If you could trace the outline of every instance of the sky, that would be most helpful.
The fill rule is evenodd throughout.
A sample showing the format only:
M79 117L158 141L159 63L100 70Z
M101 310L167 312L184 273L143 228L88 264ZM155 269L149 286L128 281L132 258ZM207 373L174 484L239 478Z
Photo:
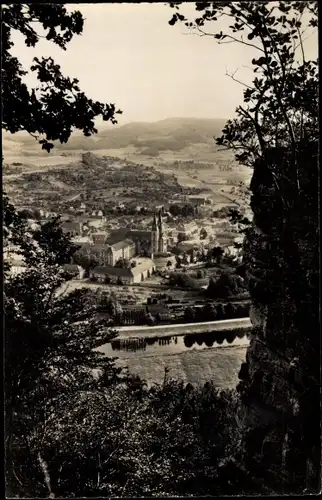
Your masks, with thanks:
M79 79L81 89L92 99L114 104L124 112L118 119L120 124L136 121L156 121L172 117L232 118L235 109L242 101L243 87L225 74L238 70L235 77L249 83L252 79L252 72L249 68L251 59L255 54L253 49L235 43L218 45L212 37L201 37L190 33L181 22L171 27L168 22L174 12L169 6L162 3L150 3L128 4L106 3L104 4L67 4L68 10L80 10L85 18L83 34L75 37L69 44L66 51L43 39L33 48L27 48L20 33L14 33L13 41L15 45L12 51L26 67L31 66L33 57L50 56L61 66L63 74ZM317 54L317 38L313 35L305 43L308 56ZM195 14L193 3L185 5L185 12ZM31 86L36 82L33 76L27 76L26 83Z

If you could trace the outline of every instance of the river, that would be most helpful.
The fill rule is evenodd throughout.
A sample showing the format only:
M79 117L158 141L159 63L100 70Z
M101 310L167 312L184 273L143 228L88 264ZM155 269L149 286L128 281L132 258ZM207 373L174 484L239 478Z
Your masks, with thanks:
M190 331L188 335L178 334L174 328L173 335L168 331L168 335L158 336L157 332L140 337L139 331L135 338L132 332L131 337L127 337L124 332L121 336L110 343L101 346L98 350L111 357L118 357L117 361L121 366L128 367L130 371L139 375L150 385L154 383L163 383L165 368L168 368L168 377L182 380L195 384L204 383L211 380L218 387L224 389L235 388L238 382L238 374L241 364L245 360L246 350L249 343L248 329L240 330L228 330L220 331L216 330L194 333Z

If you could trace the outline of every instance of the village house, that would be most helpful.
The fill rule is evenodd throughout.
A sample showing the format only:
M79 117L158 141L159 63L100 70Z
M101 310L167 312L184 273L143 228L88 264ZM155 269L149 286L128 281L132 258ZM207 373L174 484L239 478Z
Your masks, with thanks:
M151 229L139 229L123 228L112 232L105 242L111 247L126 240L127 242L128 249L126 249L126 244L123 251L123 245L116 251L119 251L122 247L122 252L132 252L133 248L132 244L134 243L135 247L135 253L132 255L140 255L151 258L156 254L164 254L167 250L167 243L161 213L159 213L158 216L154 215L152 223Z
M165 271L170 269L174 269L176 264L176 257L173 255L169 254L165 256L158 256L154 258L154 261L156 268L157 271Z
M77 279L83 279L85 275L85 269L82 268L82 267L75 264L64 264L63 267L65 271L71 274Z
M207 204L211 204L211 200L209 196L210 195L203 194L205 195L191 195L189 196L187 201L193 205L196 206L203 206Z
M73 221L64 221L62 224L62 228L65 233L69 233L71 237L80 236L84 235L83 234L83 225L81 222Z
M135 243L130 239L125 239L109 246L107 250L107 263L112 266L114 266L118 260L122 259L125 260L129 260L135 255L136 251Z
M90 241L95 245L97 244L102 245L106 244L108 236L108 235L106 232L102 231L100 232L91 233L89 237Z
M144 259L144 261L138 263L135 267L129 268L121 268L109 266L104 266L96 267L90 271L90 276L91 278L95 277L98 281L103 282L107 279L112 283L121 284L127 284L138 283L142 282L149 277L155 272L156 268L154 263L152 259Z
M10 271L11 276L16 276L26 271L27 268L26 267L24 260L21 258L15 258L10 261L11 266Z
M7 245L3 255L3 261L8 263L11 267L10 268L10 272L11 276L16 276L26 271L26 265L24 261L23 256L21 255L19 247L12 245Z

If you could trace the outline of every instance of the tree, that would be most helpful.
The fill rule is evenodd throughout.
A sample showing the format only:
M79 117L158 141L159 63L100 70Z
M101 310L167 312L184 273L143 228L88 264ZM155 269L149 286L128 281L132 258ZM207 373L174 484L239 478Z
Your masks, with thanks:
M84 19L79 11L68 12L64 5L48 4L12 4L2 6L2 126L4 130L14 133L24 130L37 139L44 149L50 152L53 146L53 141L67 142L74 128L81 130L85 136L89 136L97 132L94 121L97 116L102 116L104 120L116 123L115 114L121 111L116 111L115 104L104 104L90 99L78 88L78 80L63 76L59 67L51 57L34 58L34 64L29 68L37 77L39 83L36 88L29 90L23 82L23 77L28 73L19 60L10 53L14 43L11 37L16 30L22 34L28 47L35 47L42 36L36 31L37 27L45 31L45 38L65 50L75 35L80 35L83 30Z
M203 279L205 276L205 274L203 270L202 269L198 269L197 273L196 274L196 278L199 279Z
M103 370L113 378L117 376L119 372L113 361L92 349L110 340L116 335L106 328L104 320L98 319L95 306L88 300L87 289L76 290L66 295L63 292L70 275L62 270L63 264L68 263L76 248L64 233L57 218L43 224L37 229L28 229L27 220L18 214L5 197L3 215L4 249L11 245L17 247L25 263L26 271L21 275L12 277L10 273L10 264L6 262L4 280L5 351L6 439L7 480L10 491L21 491L19 483L27 484L25 492L31 487L29 474L39 476L39 469L47 484L46 459L41 455L30 451L30 441L36 426L44 422L53 409L54 401L63 399L76 389L82 391L90 384L95 384L92 369ZM25 460L29 465L29 471L22 466ZM50 485L46 484L50 494Z
M33 211L32 211L28 209L25 209L19 212L22 216L27 218L32 219L34 218L34 215Z
M169 278L169 282L170 286L177 286L191 288L199 288L199 287L198 283L188 274L174 272L170 274Z
M114 295L110 294L106 299L104 302L105 311L106 310L114 320L116 316L120 316L123 312L123 309L121 305L117 299Z
M213 303L209 303L205 305L202 310L202 315L205 321L212 321L216 319L216 310Z
M112 496L119 496L122 491L127 496L143 495L156 496L182 496L189 489L193 495L210 495L215 484L218 492L229 491L229 483L218 464L227 459L238 437L234 419L236 408L236 395L218 391L210 382L204 387L194 387L190 384L168 380L167 373L163 384L154 386L150 389L138 378L129 374L122 385L104 387L103 383L98 391L84 391L81 395L73 394L56 408L57 419L48 419L45 426L38 426L36 431L42 455L50 458L51 487L56 497L86 496L104 496L107 492ZM92 408L84 419L83 408ZM235 484L234 474L230 481ZM65 456L70 457L70 462L66 461Z
M189 306L190 307L186 307L184 311L184 321L188 323L191 323L195 321L196 317L195 310L193 307Z
M119 258L115 264L114 268L115 267L118 268L129 269L131 267L130 263L128 259Z
M37 230L28 229L24 215L19 215L4 196L3 217L5 246L11 244L19 247L27 269L23 276L11 277L9 264L5 262L4 302L5 334L6 449L7 485L11 494L31 493L39 496L51 494L50 474L40 450L36 451L31 439L36 428L52 411L55 398L62 403L64 398L77 388L82 391L89 383L93 383L92 368L106 369L106 373L118 373L112 361L91 350L99 344L106 342L113 336L94 315L95 310L87 305L85 290L77 290L67 296L56 294L70 277L62 271L62 264L70 262L76 248L63 233L57 218L43 225ZM23 34L26 45L35 47L41 35L35 30L37 25L45 31L46 38L64 49L75 34L81 34L83 27L83 17L78 11L68 14L64 5L44 4L14 4L2 6L2 126L4 130L14 133L24 130L37 139L44 150L51 151L54 141L67 142L74 128L81 129L86 137L96 132L94 118L100 115L115 124L116 106L92 101L79 89L77 80L64 77L52 58L35 59L30 69L37 75L38 83L37 88L29 90L22 79L27 73L17 58L12 56L11 51L14 44L12 37L14 30Z
M188 257L186 252L184 252L182 258L182 263L183 265L187 265L189 264Z
M76 251L72 258L73 262L78 265L80 266L87 271L87 273L92 269L98 266L99 264L97 257L94 255L89 255L80 249L80 250Z
M319 306L317 302L319 269L317 241L319 240L318 213L318 60L308 60L305 51L305 31L317 27L318 2L208 2L196 4L201 15L191 23L179 11L178 2L170 4L177 10L170 21L170 25L180 21L200 35L212 37L220 43L239 43L257 53L251 60L254 76L252 84L241 82L234 73L229 76L244 86L244 104L236 109L236 119L228 121L216 143L226 149L232 149L238 162L254 169L251 184L251 206L254 214L253 223L245 232L244 262L254 309L266 310L265 322L256 331L256 341L263 342L256 355L249 351L248 361L250 377L240 385L245 405L252 406L251 401L271 401L272 411L280 417L267 424L260 440L253 438L258 429L250 421L244 422L248 430L242 453L249 467L254 466L261 474L261 481L276 484L276 490L290 493L317 492L320 487L320 445L314 446L320 439L319 405L316 389L319 385L320 358L318 354L320 346L318 331ZM278 345L281 352L288 353L289 362L299 357L301 369L306 372L306 378L300 390L295 388L286 377L278 380L272 360L265 363L265 376L258 360ZM283 469L289 475L286 482L273 450L277 446L286 453ZM207 27L214 26L223 16L232 22L225 32ZM271 464L269 470L261 458L255 459L257 451L264 446L264 455ZM284 423L288 407L293 408L286 429ZM258 450L251 447L252 438L258 442ZM275 394L270 393L273 386L279 388ZM272 424L277 441L270 433ZM262 383L264 378L271 381L266 386ZM286 446L287 437L292 435L290 444Z
M211 297L225 298L231 296L238 295L240 292L245 290L242 284L241 277L230 273L224 272L220 276L217 280L210 280L208 285L207 292Z
M214 247L211 251L211 254L212 260L213 258L218 265L220 263L224 253L224 251L221 247L217 246L218 247Z
M317 97L317 65L315 61L306 61L303 44L303 14L310 13L311 17L308 24L313 27L317 27L317 2L295 2L291 5L281 1L270 9L270 2L246 4L241 2L210 3L211 7L199 3L196 8L204 14L190 23L182 14L174 14L170 24L174 24L178 21L184 22L187 27L202 36L211 36L220 43L233 42L249 46L259 52L260 57L251 59L256 75L252 85L245 85L244 100L248 107L239 106L236 111L238 118L228 122L218 143L236 151L236 158L243 164L253 165L255 159L259 159L274 144L276 148L288 145L294 153L292 161L295 169L295 157L296 143L308 138L317 140L317 132L313 127L317 125L316 101ZM233 23L226 32L206 32L204 26L210 22L215 23L224 16L230 18ZM302 51L302 62L296 60L296 48ZM273 116L275 125L273 129L269 125ZM179 1L171 5L178 10ZM247 35L248 42L243 38ZM280 180L276 176L276 183ZM238 147L242 152L237 152Z
M208 235L207 231L203 228L200 231L200 239L206 239Z
M178 243L183 242L188 240L188 236L184 233L183 232L179 232L178 235Z
M230 302L227 304L226 305L226 311L227 319L232 319L236 317L238 312L237 305L237 304Z
M219 303L218 305L217 303L215 308L216 314L216 319L218 320L222 320L226 318L226 305ZM224 337L224 332L223 335Z

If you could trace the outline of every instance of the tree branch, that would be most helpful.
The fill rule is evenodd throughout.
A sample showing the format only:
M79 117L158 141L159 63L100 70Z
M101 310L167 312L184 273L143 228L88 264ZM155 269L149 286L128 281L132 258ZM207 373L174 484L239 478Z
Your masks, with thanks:
M44 475L45 483L47 487L49 494L49 498L55 498L55 496L51 489L51 484L50 477L47 464L42 457L39 451L37 455L40 467Z
M225 35L225 37L230 39L231 40L230 42L226 42L218 40L218 44L232 43L235 42L243 44L243 45L251 47L256 49L262 52L264 52L263 49L253 44L246 42L242 39L238 39L231 35ZM194 29L196 29L201 33L200 36L209 36L214 38L216 34L212 33L208 33L202 30L199 26L195 26Z
M238 69L237 69L233 72L235 73L229 74L226 67L226 76L230 77L232 80L246 87L247 88L252 89L252 87L237 79L236 79L234 75L237 73Z
M301 48L303 64L306 62L305 59L305 55L303 43L302 35L299 28L297 28L297 30L299 37L299 44L295 47L295 51L298 46L302 47Z
M265 46L264 39L262 34L260 34L260 36L264 49L265 55L267 62L266 64L267 70L268 75L270 79L270 81L274 89L275 95L286 123L288 128L292 145L292 149L294 152L295 146L295 141L294 132L288 116L283 103L281 99L281 96L279 90L277 86L277 83L272 74L270 66L268 61L269 59L269 55ZM281 61L282 67L283 65L282 71L286 71L285 70L284 66Z
M262 132L259 124L257 120L258 119L253 118L249 112L240 106L236 109L239 110L245 116L251 120L254 125L259 142L263 155L265 153L266 147ZM259 116L258 115L258 110L260 105L260 101L259 101L256 107L256 112L255 117Z

